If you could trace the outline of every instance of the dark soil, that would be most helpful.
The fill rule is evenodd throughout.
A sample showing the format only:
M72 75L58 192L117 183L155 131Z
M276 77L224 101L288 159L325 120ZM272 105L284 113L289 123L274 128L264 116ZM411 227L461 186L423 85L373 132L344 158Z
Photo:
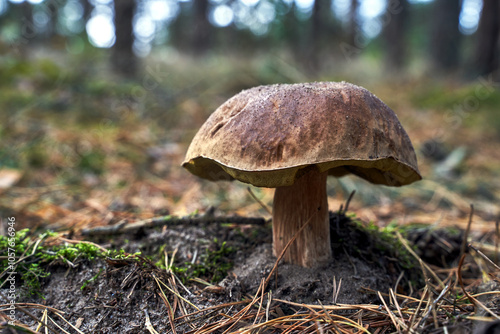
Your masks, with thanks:
M220 249L221 245L234 251L228 253L226 257L217 259L217 265L232 264L232 269L209 287L189 280L185 281L188 292L176 284L181 295L201 309L254 297L262 281L269 275L276 261L271 252L271 226L239 226L214 224L199 226L176 226L160 229L139 231L133 235L122 235L93 240L108 248L123 249L130 253L141 252L139 260L112 261L103 259L79 262L76 269L60 264L49 267L51 274L43 283L42 299L38 296L23 297L17 302L30 302L46 305L65 312L64 317L68 322L80 325L79 329L86 333L145 333L145 320L149 317L153 328L161 334L172 331L167 308L154 277L169 283L172 276L158 267L145 256L158 256L164 248L170 259L174 256L174 263L180 265L186 262L195 262L206 254ZM422 283L418 269L393 236L385 236L377 230L350 219L343 214L331 213L332 243L334 261L326 266L310 269L287 264L280 264L271 279L266 291L272 291L272 298L308 304L334 304L334 279L340 290L336 302L350 304L381 304L374 291L404 290L411 280L415 289ZM199 326L206 320L201 319L191 324L181 321L176 322L177 333L183 333ZM201 278L208 282L217 277L213 268L208 272L201 272ZM36 328L35 320L18 313L24 323ZM298 311L292 308L281 307L282 314L292 314ZM38 320L42 318L42 310L29 309ZM229 307L224 311L235 314L239 307ZM170 303L176 298L163 288ZM182 316L177 305L173 305L178 309L175 318ZM402 272L402 277L395 286L397 280ZM67 325L63 327L72 332Z

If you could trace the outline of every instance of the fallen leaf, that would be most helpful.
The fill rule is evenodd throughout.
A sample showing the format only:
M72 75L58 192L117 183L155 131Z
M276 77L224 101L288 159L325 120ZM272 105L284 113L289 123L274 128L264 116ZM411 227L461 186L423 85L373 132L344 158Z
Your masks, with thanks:
M13 169L0 169L0 189L7 189L11 187L21 179L22 175L22 174L19 170Z

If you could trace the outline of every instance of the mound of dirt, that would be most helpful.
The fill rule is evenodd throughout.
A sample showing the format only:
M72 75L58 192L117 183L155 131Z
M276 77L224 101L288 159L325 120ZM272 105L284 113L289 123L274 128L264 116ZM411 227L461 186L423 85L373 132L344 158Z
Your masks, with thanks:
M385 270L377 265L367 263L357 258L352 258L343 253L337 255L333 262L325 266L314 268L305 268L287 264L283 264L278 267L276 275L272 276L269 287L275 298L295 302L310 304L330 304L334 302L349 304L360 304L376 302L377 298L362 288L385 291L391 286L387 284L392 280ZM258 247L241 262L233 268L232 274L222 281L220 285L227 287L231 296L236 297L255 294L262 280L268 276L276 262L272 255L272 248L269 243ZM334 300L334 279L340 289L336 300Z
M80 330L87 333L143 333L146 318L158 332L168 332L171 328L168 309L159 287L169 293L157 280L168 282L179 291L179 295L201 309L215 307L224 303L236 303L246 298L251 298L256 294L261 283L271 272L276 260L272 255L271 226L234 226L215 224L188 226L179 225L157 230L143 230L131 235L102 238L94 241L115 249L124 248L128 253L142 252L139 261L126 260L116 261L100 259L91 262L82 260L74 269L60 264L48 268L52 274L43 282L43 299L36 296L24 297L18 302L30 302L46 305L64 312L64 317L68 322L79 325ZM402 269L396 252L381 246L376 237L365 230L358 222L354 222L342 214L331 214L333 262L319 268L304 268L281 263L271 277L266 292L272 291L272 298L298 303L327 305L333 303L358 304L379 304L380 300L372 290L386 292L393 287ZM147 258L163 251L175 257L175 263L195 262L213 248L216 243L232 250L221 263L232 263L232 267L225 278L208 287L192 281L185 282L186 290L164 270L160 269ZM178 332L193 330L192 324L182 323L175 325ZM24 323L36 326L35 320L20 314ZM30 310L37 319L41 319L43 310ZM170 306L178 311L176 318L183 315L176 302ZM293 314L296 310L281 307L284 314ZM204 280L208 281L214 277L205 272ZM401 284L411 276L406 275Z

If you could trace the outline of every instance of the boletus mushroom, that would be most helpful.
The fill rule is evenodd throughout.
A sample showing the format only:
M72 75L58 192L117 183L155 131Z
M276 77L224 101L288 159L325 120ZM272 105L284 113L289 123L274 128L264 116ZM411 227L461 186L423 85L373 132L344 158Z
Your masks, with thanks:
M273 206L273 254L279 256L286 245L304 224L308 224L291 245L283 257L286 262L312 268L332 259L326 187L327 175L339 177L351 173L376 184L391 186L402 186L421 179L418 169L416 156L410 140L394 112L377 97L364 88L344 82L317 82L300 84L282 84L256 87L240 92L220 106L201 127L189 146L183 166L194 175L210 180L237 180L257 186L276 188Z

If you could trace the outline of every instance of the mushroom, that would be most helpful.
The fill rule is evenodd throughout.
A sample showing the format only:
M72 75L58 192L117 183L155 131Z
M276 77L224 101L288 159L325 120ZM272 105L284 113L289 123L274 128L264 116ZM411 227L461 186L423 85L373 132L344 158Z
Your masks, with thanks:
M345 82L316 82L300 84L282 84L256 87L240 92L220 106L201 127L189 146L183 166L193 174L208 180L237 180L257 186L275 188L273 208L273 255L278 256L303 225L308 224L290 246L284 256L286 262L306 267L315 267L331 260L332 256L331 249L326 183L328 174L338 177L351 173L377 185L402 186L421 179L414 150L410 140L394 112L377 97L364 88Z

